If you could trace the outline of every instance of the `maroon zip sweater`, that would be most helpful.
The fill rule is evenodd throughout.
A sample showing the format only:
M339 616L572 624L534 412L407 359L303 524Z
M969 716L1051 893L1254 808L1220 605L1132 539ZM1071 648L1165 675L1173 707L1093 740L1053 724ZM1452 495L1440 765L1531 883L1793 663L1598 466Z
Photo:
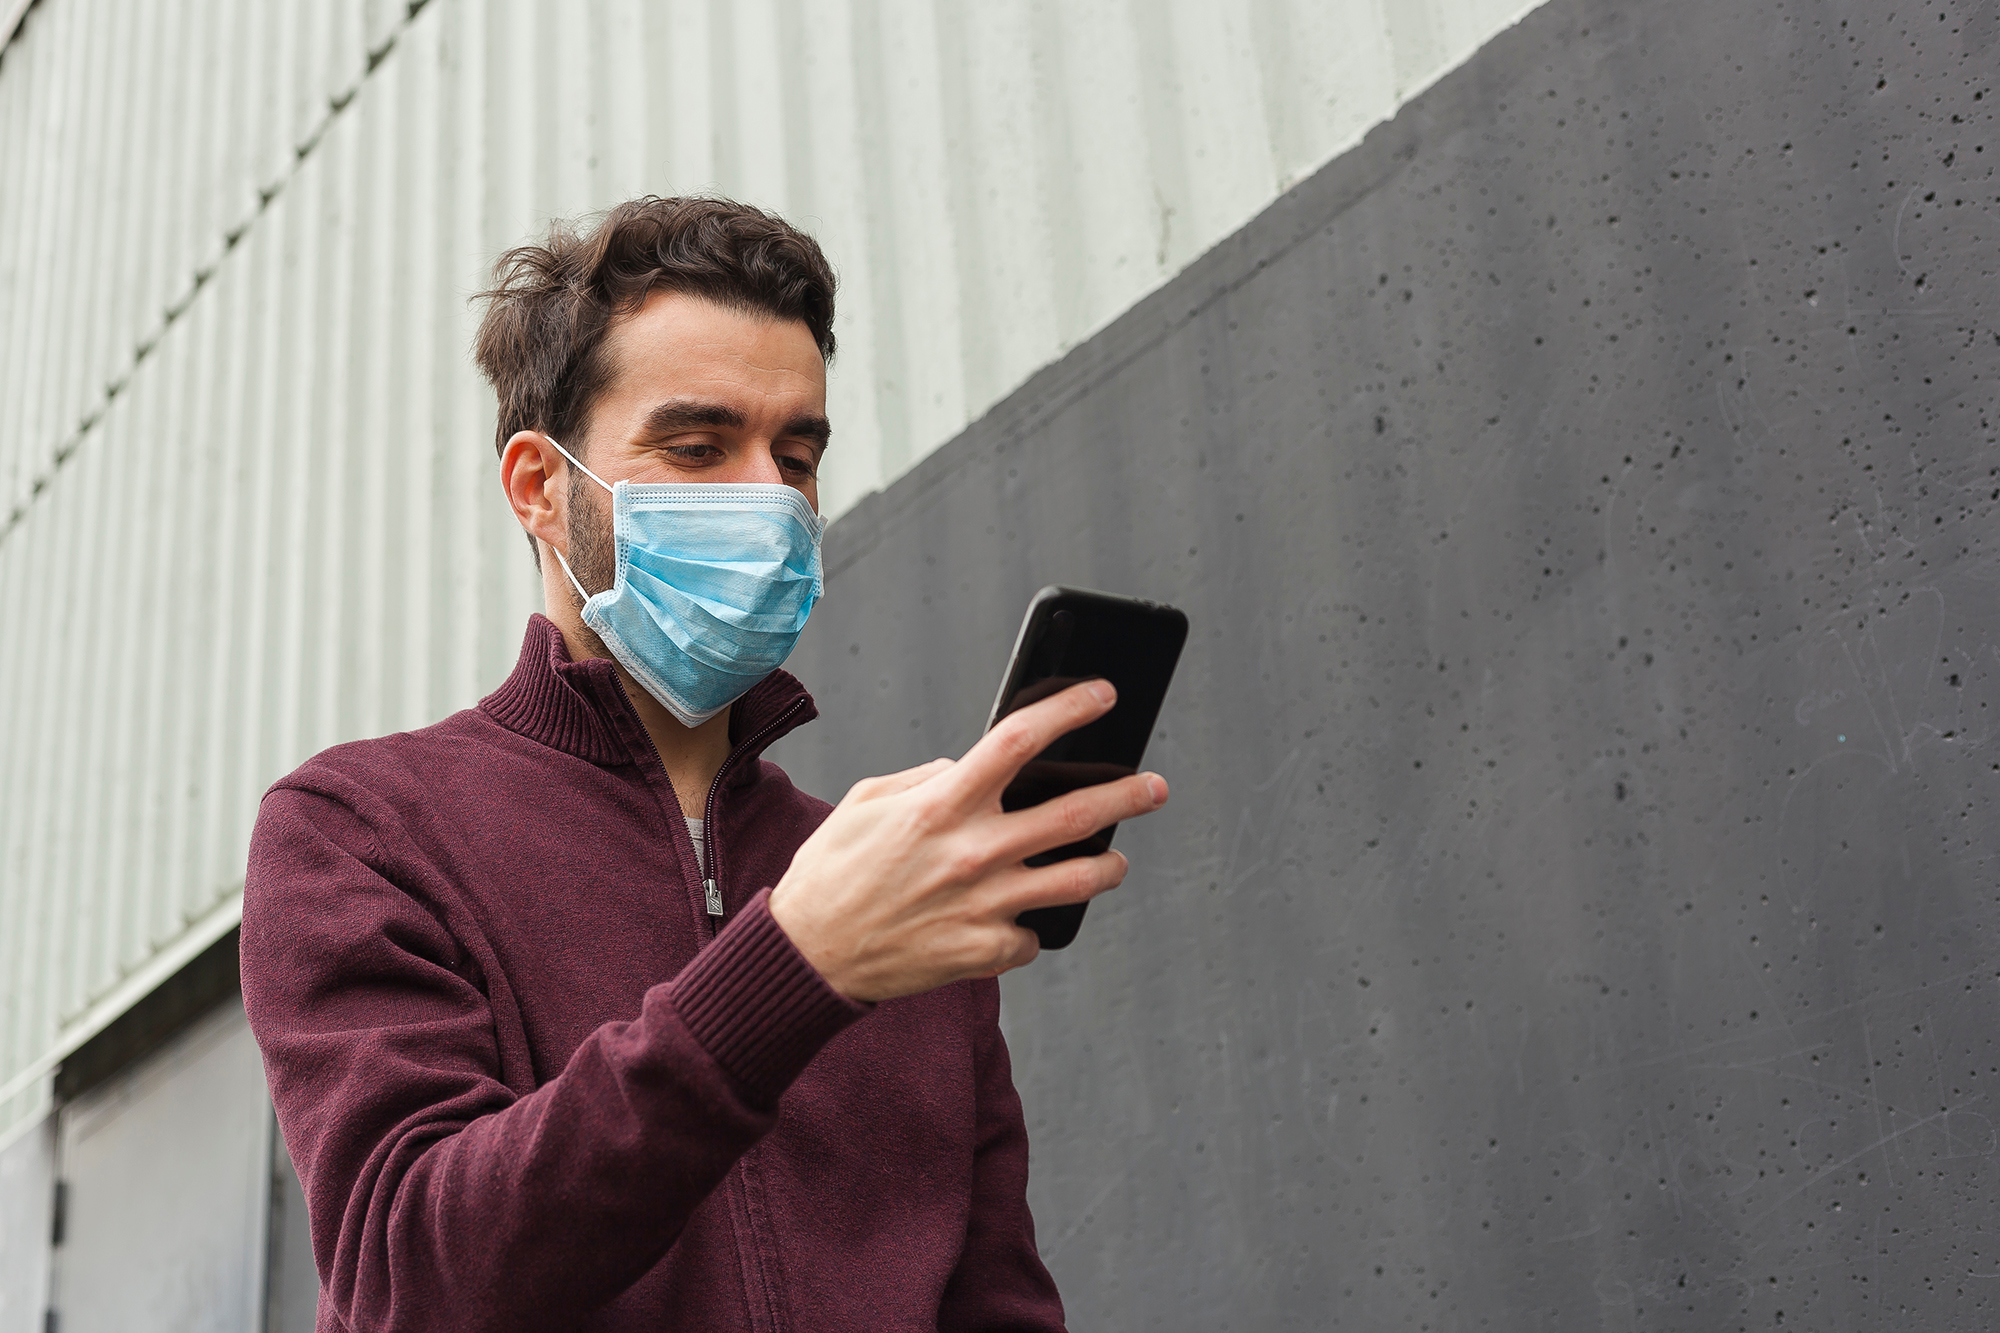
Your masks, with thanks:
M679 800L609 660L570 661L557 628L534 616L515 673L480 705L424 730L339 746L312 759L266 794L253 837L244 899L242 986L284 1135L305 1188L321 1288L319 1330L1059 1330L1062 1305L1036 1252L1025 1194L1028 1146L991 980L870 1006L854 1005L828 986L767 913L768 890L830 807L800 792L760 751L817 712L796 680L775 672L733 707L730 754L707 798L707 847L726 913L710 917Z

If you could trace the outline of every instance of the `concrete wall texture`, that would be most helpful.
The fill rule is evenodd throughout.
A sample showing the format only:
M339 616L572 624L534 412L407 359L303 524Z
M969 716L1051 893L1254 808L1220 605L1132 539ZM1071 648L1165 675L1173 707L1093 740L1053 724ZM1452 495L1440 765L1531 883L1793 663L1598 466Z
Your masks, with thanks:
M794 663L824 711L776 757L816 791L962 749L974 738L1029 593L1058 580L1176 601L1195 626L1150 759L1177 784L1171 810L1120 833L1135 873L1089 916L1077 946L1006 980L1006 1019L1036 1144L1033 1202L1076 1328L1991 1328L2000 1291L2000 1049L2000 862L2000 472L1998 7L1693 0L1671 6L1556 0L831 530L827 596Z

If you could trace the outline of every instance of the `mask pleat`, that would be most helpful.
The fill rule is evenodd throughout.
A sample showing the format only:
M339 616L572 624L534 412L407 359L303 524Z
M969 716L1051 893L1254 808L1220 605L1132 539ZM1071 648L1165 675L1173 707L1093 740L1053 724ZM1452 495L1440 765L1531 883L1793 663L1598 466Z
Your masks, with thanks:
M614 534L620 562L614 588L589 598L584 618L640 682L685 723L695 726L739 696L787 659L822 589L820 541L824 526L795 490L766 486L636 486L621 482L614 490Z

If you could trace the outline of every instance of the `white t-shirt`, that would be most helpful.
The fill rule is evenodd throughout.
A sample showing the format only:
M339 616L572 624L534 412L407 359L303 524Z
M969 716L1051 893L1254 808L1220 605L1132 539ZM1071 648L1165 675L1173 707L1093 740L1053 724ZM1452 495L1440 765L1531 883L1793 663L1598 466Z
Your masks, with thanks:
M696 818L684 816L693 844L697 859L698 869L703 878L706 879L706 856L704 820Z

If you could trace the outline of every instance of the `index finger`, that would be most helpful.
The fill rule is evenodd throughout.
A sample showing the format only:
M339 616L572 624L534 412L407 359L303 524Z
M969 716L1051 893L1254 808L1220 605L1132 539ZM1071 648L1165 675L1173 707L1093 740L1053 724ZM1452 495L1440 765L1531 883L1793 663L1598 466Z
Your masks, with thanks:
M1021 768L1059 737L1107 714L1116 703L1116 691L1107 680L1094 680L1081 683L1005 716L950 769L935 780L953 797L970 805L984 805L996 799Z

